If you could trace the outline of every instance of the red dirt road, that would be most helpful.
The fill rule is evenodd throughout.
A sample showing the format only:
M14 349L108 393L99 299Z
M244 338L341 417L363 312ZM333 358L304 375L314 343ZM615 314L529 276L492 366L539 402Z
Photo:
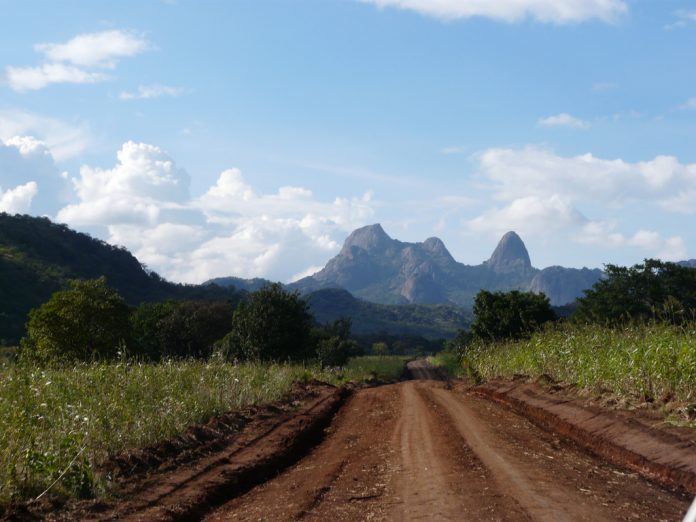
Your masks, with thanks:
M668 491L633 474L611 466L536 426L500 405L462 389L451 389L420 361L411 369L416 380L357 391L346 403L333 421L326 438L304 459L271 480L220 506L205 517L208 521L363 520L535 520L542 521L681 520L689 505L688 497Z

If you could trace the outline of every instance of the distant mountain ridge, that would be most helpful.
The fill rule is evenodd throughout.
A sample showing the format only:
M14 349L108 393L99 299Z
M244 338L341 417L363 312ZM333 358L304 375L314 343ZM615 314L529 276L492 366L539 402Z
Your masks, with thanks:
M326 288L342 288L367 301L386 304L449 304L470 307L476 294L482 289L493 291L507 291L515 289L526 291L542 292L548 296L552 305L563 305L575 300L603 276L601 269L550 267L540 270L532 266L529 254L521 238L513 230L503 236L489 259L478 265L466 265L455 261L440 238L432 237L421 243L407 243L391 238L378 223L354 230L346 240L340 252L319 272L287 286L305 293Z

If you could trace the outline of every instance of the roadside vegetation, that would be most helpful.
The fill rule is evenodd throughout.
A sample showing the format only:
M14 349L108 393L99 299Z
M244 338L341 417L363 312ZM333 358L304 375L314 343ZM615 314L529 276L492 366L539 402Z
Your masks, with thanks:
M89 497L107 492L106 481L95 470L109 457L128 449L146 446L182 433L191 425L205 422L214 415L278 400L291 389L293 383L317 380L331 384L398 379L403 372L405 357L373 357L352 358L343 368L322 368L319 364L254 362L232 364L223 359L167 361L158 363L118 362L83 363L62 367L36 367L8 364L0 366L0 502L35 498L63 474L51 492L72 496Z
M99 474L100 464L126 450L147 446L183 433L191 425L203 423L215 415L280 400L296 382L320 381L336 385L349 382L396 380L402 375L406 358L391 356L360 357L362 351L351 336L351 320L342 319L326 325L316 324L304 299L273 284L250 294L238 307L223 301L169 301L130 307L104 278L73 281L30 314L26 333L15 356L15 350L4 349L0 356L0 502L33 499L50 488L51 495L90 497L108 494L108 481Z
M466 376L474 383L523 375L533 380L541 378L575 386L582 391L611 396L627 403L654 403L671 416L696 427L696 287L696 270L671 263L653 260L632 267L606 266L606 278L597 283L578 300L576 312L568 319L555 321L543 297L518 292L498 293L482 292L476 297L472 330L462 332L447 344L447 349L432 358L432 363L445 367L453 376Z

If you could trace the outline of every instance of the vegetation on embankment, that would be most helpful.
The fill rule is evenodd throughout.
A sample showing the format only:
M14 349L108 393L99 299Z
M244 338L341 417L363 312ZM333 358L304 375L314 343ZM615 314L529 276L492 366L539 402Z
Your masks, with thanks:
M683 412L693 423L694 405L696 401L696 324L675 325L664 323L628 324L621 326L609 327L596 324L576 324L564 323L551 326L533 334L530 338L514 341L502 341L495 343L472 342L462 351L462 364L486 380L523 374L533 379L546 375L555 381L575 385L584 390L595 392L608 392L618 396L652 402L683 404Z
M131 448L142 447L180 434L193 424L202 423L217 414L278 400L289 391L294 382L314 379L335 384L349 381L386 380L399 378L406 360L402 357L368 357L352 359L343 369L321 369L319 365L260 363L231 364L218 359L177 361L148 364L121 362L82 364L61 368L39 368L10 364L0 365L0 502L31 499L40 494L64 473L50 492L85 497L106 493L105 480L94 472L106 458Z

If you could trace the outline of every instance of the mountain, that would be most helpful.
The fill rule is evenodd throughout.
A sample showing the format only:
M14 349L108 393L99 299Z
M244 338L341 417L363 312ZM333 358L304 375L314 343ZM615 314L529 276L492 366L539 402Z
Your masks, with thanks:
M467 265L457 262L440 239L432 237L421 243L408 243L392 239L378 223L355 230L346 240L340 252L320 272L293 283L288 287L307 293L324 288L344 288L360 299L383 304L448 304L470 307L476 294L483 288L491 291L528 290L545 293L553 305L562 305L573 301L603 276L601 270L552 267L542 270L533 267L527 250L521 238L512 230L503 236L489 259L478 265Z
M466 329L470 326L472 319L471 311L448 305L388 305L373 303L356 298L344 289L324 289L313 292L306 296L311 311L319 323L327 323L346 316L352 319L352 330L355 335L362 335L383 332L388 335L417 335L428 339L453 338L460 329Z
M170 299L202 299L239 301L241 294L237 291L216 286L182 285L168 282L153 272L146 270L137 259L124 248L113 246L84 234L76 232L63 225L52 223L49 219L0 213L0 344L16 344L24 332L28 312L48 300L53 292L66 288L69 279L88 279L105 276L109 285L115 289L129 304L136 305L144 301L160 301Z

